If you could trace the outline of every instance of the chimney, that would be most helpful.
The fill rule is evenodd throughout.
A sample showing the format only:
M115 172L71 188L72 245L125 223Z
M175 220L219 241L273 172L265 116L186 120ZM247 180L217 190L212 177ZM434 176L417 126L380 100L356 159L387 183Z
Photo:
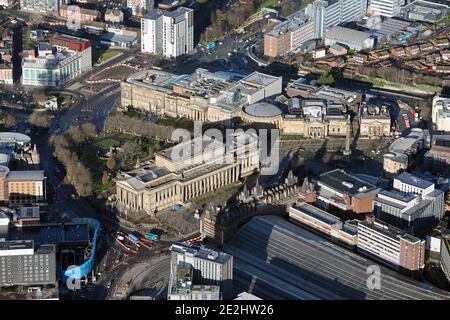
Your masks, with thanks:
M376 220L374 215L372 214L368 214L365 218L366 222L371 223L369 224L373 224L375 221Z

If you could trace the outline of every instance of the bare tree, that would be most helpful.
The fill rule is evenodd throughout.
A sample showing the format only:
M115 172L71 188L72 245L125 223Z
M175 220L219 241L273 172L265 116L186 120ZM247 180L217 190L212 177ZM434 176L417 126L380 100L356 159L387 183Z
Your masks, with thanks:
M36 127L49 129L48 128L50 127L51 123L51 116L47 112L43 112L35 111L31 114L29 121L29 123Z
M5 112L1 112L0 115L0 121L5 128L11 128L15 126L17 122L15 117L10 114Z
M108 158L106 165L108 169L112 170L114 169L116 165L116 161L112 155Z
M126 162L130 156L133 157L133 155L137 153L141 148L140 147L137 143L129 141L126 141L121 148L123 152L123 154L122 152L124 162Z
M102 180L102 184L107 184L109 181L109 177L107 172L105 171L103 171Z

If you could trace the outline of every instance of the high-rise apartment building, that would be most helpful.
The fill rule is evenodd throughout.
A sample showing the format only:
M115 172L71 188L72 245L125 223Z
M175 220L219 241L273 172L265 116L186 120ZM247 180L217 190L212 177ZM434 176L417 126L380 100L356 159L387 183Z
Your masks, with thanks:
M333 0L327 1L317 0L310 4L306 7L305 12L314 22L314 33L316 38L321 38L327 30L334 26L338 25L345 22L357 21L366 15L367 9L367 0Z
M374 16L379 16L392 17L400 15L401 7L405 5L405 0L370 0L368 10L368 14Z
M193 10L189 8L181 7L172 11L154 10L141 20L141 51L154 54L162 54L167 57L171 58L186 54L192 51L194 46L194 31Z

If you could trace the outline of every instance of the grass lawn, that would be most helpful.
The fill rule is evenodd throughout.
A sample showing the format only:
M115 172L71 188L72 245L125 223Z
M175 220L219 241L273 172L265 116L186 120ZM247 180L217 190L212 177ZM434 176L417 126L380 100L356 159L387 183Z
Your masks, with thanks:
M118 79L123 80L121 79L125 79L132 74L136 72L133 68L126 66L116 66L116 67L106 70L104 70L92 78L92 80L101 80L109 78Z
M107 138L109 139L102 140L98 142L95 143L95 147L96 146L102 149L107 150L111 147L116 147L120 145L120 142L116 140Z
M105 191L110 189L114 186L114 182L110 180L108 183L104 184L103 184L100 182L96 184L95 184L93 192L97 194Z
M280 1L278 0L267 0L265 1L260 5L256 11L257 12L263 9L264 8L266 8L276 4Z
M54 94L57 98L58 105L65 104L69 103L71 100L72 96L70 95L58 94Z
M109 49L107 50L102 52L96 51L94 51L94 61L96 61L96 63L101 63L120 54L120 51L118 50L114 50Z
M134 136L129 134L123 133L116 133L112 132L112 133L103 134L96 137L96 141L106 138L109 138L123 142L126 141L133 141L137 138Z
M90 143L80 147L75 150L81 163L82 163L88 168L91 173L94 186L94 193L98 194L113 187L113 182L110 181L104 185L101 181L104 171L110 172L106 166L106 160L100 159L97 156L97 152L107 150L111 147L116 147L130 141L134 142L140 145L140 150L127 160L127 163L123 166L125 170L130 169L136 163L136 159L146 160L150 158L148 152L149 145L155 153L167 148L172 145L172 144L165 141L138 137L122 133L108 133L97 137Z

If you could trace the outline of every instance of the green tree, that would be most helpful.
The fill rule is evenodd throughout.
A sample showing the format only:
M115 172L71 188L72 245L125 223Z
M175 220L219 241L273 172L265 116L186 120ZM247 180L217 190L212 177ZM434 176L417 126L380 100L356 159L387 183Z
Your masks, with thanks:
M321 75L318 80L318 82L322 85L329 85L333 83L334 82L334 78L332 74L329 72L327 73L321 74Z

